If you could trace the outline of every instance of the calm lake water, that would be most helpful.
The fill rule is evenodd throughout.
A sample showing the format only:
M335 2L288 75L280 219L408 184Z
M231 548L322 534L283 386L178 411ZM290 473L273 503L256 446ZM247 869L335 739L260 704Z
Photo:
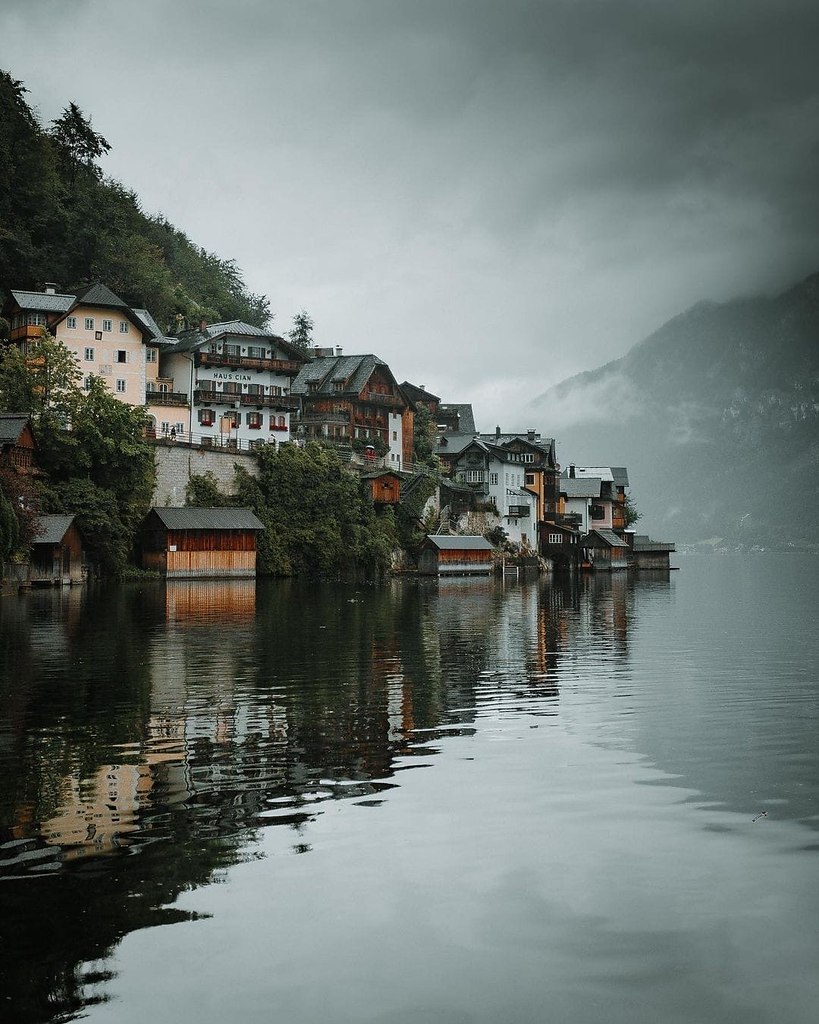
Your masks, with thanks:
M375 589L297 583L145 585L32 594L0 600L0 1019L16 1022L82 1020L103 1024L266 1022L387 1022L391 1024L717 1022L797 1024L819 1020L819 559L764 556L680 557L681 572L517 583L400 581Z

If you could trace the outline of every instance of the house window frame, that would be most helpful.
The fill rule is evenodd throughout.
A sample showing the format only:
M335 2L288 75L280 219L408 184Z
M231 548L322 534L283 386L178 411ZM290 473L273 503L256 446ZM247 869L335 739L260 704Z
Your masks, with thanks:
M95 348L87 345L84 349L84 361L95 361Z
M76 330L77 326L77 320L76 316L68 316L66 319L66 323L67 329Z
M84 329L87 331L94 331L94 318L86 316L84 319Z
M104 318L102 320L102 331L108 333L112 332L113 327L113 323L112 319Z
M122 394L126 393L127 389L127 383L126 379L120 378L116 378L116 384L115 389L117 394Z

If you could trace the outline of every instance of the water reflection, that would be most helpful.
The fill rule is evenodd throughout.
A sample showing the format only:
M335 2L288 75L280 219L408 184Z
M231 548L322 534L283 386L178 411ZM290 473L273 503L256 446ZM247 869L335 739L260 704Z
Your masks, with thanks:
M262 828L290 828L293 853L311 853L311 825L336 800L377 809L411 768L431 764L452 735L468 736L486 723L559 718L568 727L586 725L580 710L599 698L593 721L603 728L615 720L608 698L630 692L647 662L640 652L645 621L668 621L675 592L668 574L637 581L623 574L593 576L507 585L481 580L402 583L371 589L291 582L178 583L36 593L0 604L0 892L5 910L0 921L0 991L11 993L18 1021L48 1020L86 1005L99 980L82 965L105 960L126 932L187 917L173 905L182 892L218 878L228 867L255 855ZM636 698L621 706L633 714Z

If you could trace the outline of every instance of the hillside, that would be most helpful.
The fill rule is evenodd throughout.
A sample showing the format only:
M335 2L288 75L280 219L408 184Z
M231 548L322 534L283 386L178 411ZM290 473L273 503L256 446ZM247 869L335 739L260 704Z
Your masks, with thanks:
M60 118L43 127L27 101L25 87L0 69L0 305L11 288L40 288L45 281L56 281L60 290L74 292L100 279L133 306L148 308L167 332L191 322L240 319L262 327L270 320L268 298L249 293L234 261L222 259L202 249L161 216L149 216L142 212L137 196L117 182L102 177L97 161L110 147L79 109L70 102Z
M819 543L819 277L817 273L777 297L742 299L721 304L701 303L670 321L618 360L560 383L530 403L542 422L554 424L562 462L628 464L635 501L645 515L640 525L671 540L696 541L719 537L731 544L808 545Z

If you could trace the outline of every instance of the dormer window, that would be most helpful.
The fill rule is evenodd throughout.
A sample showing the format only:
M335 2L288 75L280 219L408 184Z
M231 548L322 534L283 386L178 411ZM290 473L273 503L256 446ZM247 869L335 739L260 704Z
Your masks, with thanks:
M319 383L318 381L308 381L308 390L310 393L314 393L318 391Z
M344 390L344 380L333 380L333 391L340 392Z

